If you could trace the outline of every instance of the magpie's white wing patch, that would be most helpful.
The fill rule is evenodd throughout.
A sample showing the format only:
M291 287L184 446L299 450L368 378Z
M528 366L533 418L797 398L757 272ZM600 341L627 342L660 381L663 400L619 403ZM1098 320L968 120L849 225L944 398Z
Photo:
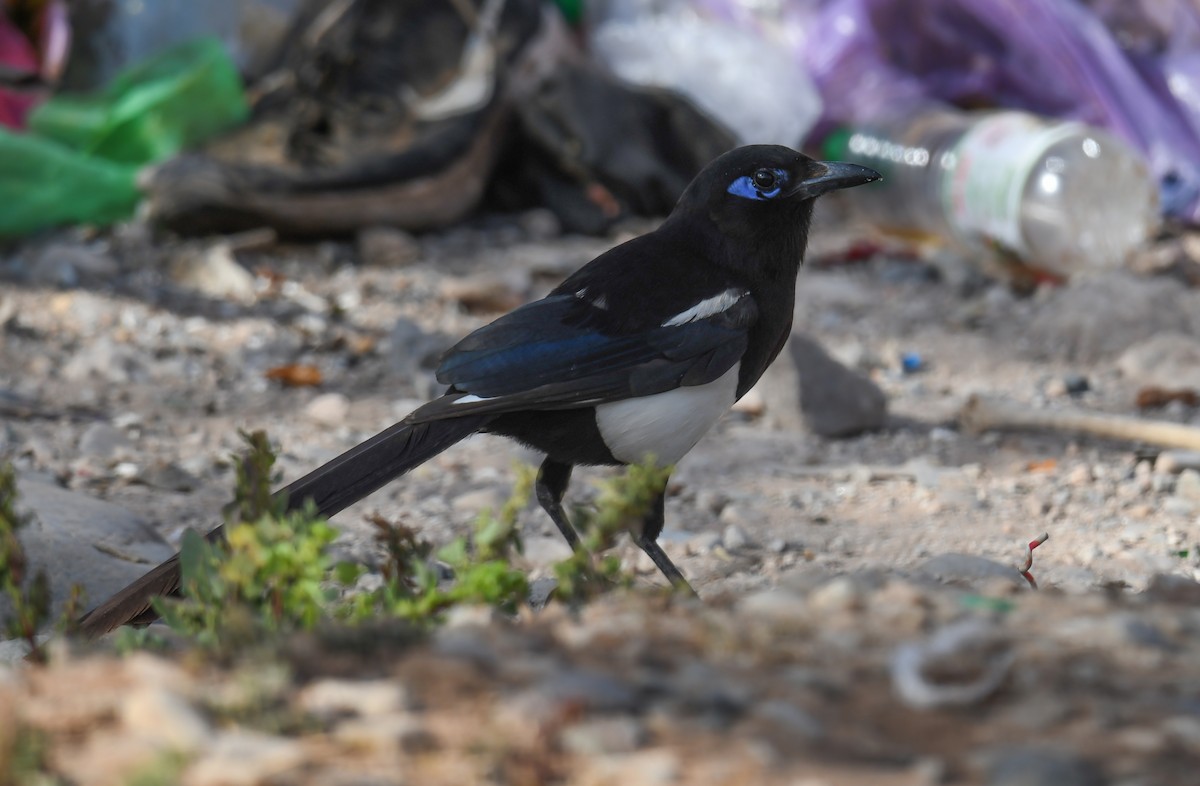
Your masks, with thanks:
M748 294L746 290L736 289L728 289L719 294L700 301L688 309L668 319L662 323L663 327L679 326L692 322L708 318L729 310Z

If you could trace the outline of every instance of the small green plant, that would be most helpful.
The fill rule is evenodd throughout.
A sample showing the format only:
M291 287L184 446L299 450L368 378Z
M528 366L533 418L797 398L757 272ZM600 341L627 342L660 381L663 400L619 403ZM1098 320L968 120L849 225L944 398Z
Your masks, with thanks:
M51 592L49 580L44 571L40 570L31 575L26 554L18 536L19 530L30 523L30 517L18 514L16 510L17 489L15 473L10 463L0 464L0 591L8 599L11 610L10 617L1 621L5 637L24 640L30 650L30 658L43 663L47 655L38 640L38 634L51 619ZM75 584L60 618L60 627L64 627L77 617L82 605L83 591Z
M558 582L555 595L568 602L583 601L607 588L630 585L632 578L622 573L619 558L614 555L595 556L600 552L611 547L620 533L638 527L670 476L672 467L658 467L650 457L643 463L629 466L624 473L600 483L600 493L594 510L576 510L575 520L582 534L581 547L571 557L555 565L555 575Z
M190 636L204 646L228 645L265 634L312 628L324 615L327 607L338 592L326 583L333 566L326 550L338 533L310 508L287 512L285 501L270 494L271 472L275 459L264 432L242 433L250 451L238 464L235 500L226 512L226 538L222 541L211 541L192 531L183 537L180 553L183 598L155 600L155 608L169 626Z
M0 739L0 786L58 786L65 782L50 773L49 756L49 741L45 733L25 726L18 725L11 732L11 736L8 740Z
M421 624L435 624L446 610L458 604L484 604L512 613L528 595L528 583L523 573L510 566L510 557L521 550L517 521L519 512L527 505L535 474L531 468L525 466L519 470L514 490L497 515L485 510L478 518L471 538L459 537L435 552L410 529L375 518L378 536L388 555L383 571L385 581L380 590L353 598L349 617L360 620L379 612ZM428 563L431 554L450 568L454 575L453 581L443 585L436 570Z

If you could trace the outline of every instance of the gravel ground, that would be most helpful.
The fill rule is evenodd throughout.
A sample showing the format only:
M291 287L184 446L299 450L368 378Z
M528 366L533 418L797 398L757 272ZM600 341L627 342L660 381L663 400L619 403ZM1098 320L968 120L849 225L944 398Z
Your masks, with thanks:
M1073 408L1137 416L1136 395L1143 387L1199 388L1200 293L1180 280L1200 238L1174 235L1142 259L1156 274L1106 273L1018 298L945 253L922 262L885 249L863 262L845 263L851 236L830 212L819 225L797 300L796 327L888 392L892 422L881 433L828 441L805 433L774 376L681 462L673 482L663 542L707 603L667 603L657 596L608 600L573 620L556 608L515 622L465 618L432 642L404 646L383 635L376 658L341 656L336 640L296 644L278 697L298 727L236 719L201 699L245 676L140 657L119 663L96 657L6 678L24 720L50 733L57 770L77 783L116 783L166 748L189 754L186 782L523 783L1088 784L1185 784L1200 754L1200 626L1195 583L1200 532L1200 479L1185 456L1163 461L1154 448L1046 434L962 434L954 417L971 393L1000 395L1033 409ZM207 529L228 497L239 428L264 428L279 447L282 477L293 478L394 422L437 389L432 373L438 353L466 332L534 296L642 224L606 240L559 236L550 215L534 212L417 239L382 229L353 242L287 247L251 236L182 244L133 224L101 237L66 231L11 249L0 267L0 453L23 470L135 510L175 543L187 527ZM516 463L537 458L494 437L472 438L339 516L342 553L368 563L375 559L366 518L372 511L417 527L435 543L467 530L478 511L507 497ZM535 579L566 552L550 522L533 507L523 515L528 568ZM1044 591L1033 594L1015 572L1026 541L1048 531L1033 570ZM139 713L180 712L180 739L155 737ZM905 642L946 643L952 664L934 668ZM628 544L618 548L647 588L660 583L650 564ZM1176 401L1145 416L1200 425L1196 410ZM307 705L304 696L345 689L349 710ZM570 498L586 503L604 469L580 472ZM361 705L371 686L405 695L377 712ZM319 370L320 385L290 387L271 376L295 376L299 365ZM927 696L941 677L973 694L950 700ZM236 776L219 768L262 755L264 769ZM915 694L905 694L904 663L918 663ZM76 716L61 697L97 694ZM320 685L351 674L376 683Z

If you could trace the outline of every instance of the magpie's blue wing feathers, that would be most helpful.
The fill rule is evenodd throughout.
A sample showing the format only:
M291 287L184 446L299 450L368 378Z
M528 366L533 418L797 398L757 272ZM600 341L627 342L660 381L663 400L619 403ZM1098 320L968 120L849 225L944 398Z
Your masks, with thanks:
M449 395L423 407L411 416L418 421L469 413L566 408L664 392L683 385L700 385L718 378L739 361L747 346L749 329L758 316L751 298L744 297L733 307L709 318L667 327L657 326L633 333L611 334L597 328L603 316L595 306L572 295L554 295L527 305L474 332L449 351L438 368L438 381L451 386Z

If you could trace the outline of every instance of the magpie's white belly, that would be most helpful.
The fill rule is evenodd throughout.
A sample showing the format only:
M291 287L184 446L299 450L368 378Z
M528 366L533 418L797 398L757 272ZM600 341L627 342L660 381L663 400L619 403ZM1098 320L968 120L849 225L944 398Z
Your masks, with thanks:
M596 424L613 457L625 463L640 463L652 454L658 465L674 464L688 452L711 427L735 402L739 365L735 365L721 377L705 385L684 387L663 393L597 405Z

